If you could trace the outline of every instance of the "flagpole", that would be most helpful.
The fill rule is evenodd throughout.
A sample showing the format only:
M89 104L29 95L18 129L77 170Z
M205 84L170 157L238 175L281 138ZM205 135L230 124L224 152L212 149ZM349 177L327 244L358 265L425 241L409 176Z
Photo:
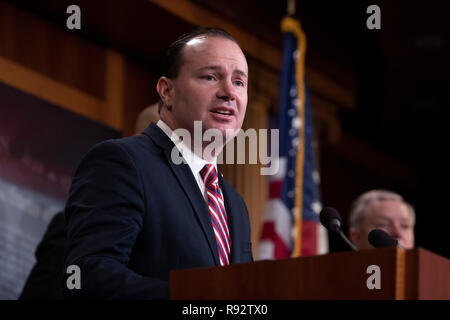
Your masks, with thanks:
M303 184L305 149L304 151L305 141L305 96L304 75L306 44L306 38L304 33L299 24L300 32L298 39L298 58L296 67L297 67L298 102L298 116L300 120L300 124L298 130L298 134L299 142L297 152L297 169L296 167L297 177L295 195L295 208L297 215L295 230L296 237L294 246L293 257L299 257L301 254L302 226Z
M297 105L298 116L300 123L298 130L298 141L296 171L295 203L294 212L295 224L294 235L294 248L292 252L292 257L298 257L301 255L302 217L303 174L304 160L304 142L305 136L304 132L305 118L305 100L304 73L306 46L306 36L297 19L292 18L295 13L295 0L287 0L287 17L283 19L281 26L282 32L293 32L297 37L297 52L296 75L297 89L298 107Z

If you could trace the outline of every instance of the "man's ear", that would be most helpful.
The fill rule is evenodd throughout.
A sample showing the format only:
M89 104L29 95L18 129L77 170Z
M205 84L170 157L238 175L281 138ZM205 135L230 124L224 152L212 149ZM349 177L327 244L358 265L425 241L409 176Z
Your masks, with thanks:
M172 80L167 78L163 76L158 80L157 84L156 89L160 97L164 104L168 109L169 110L171 110L172 106L173 94L173 84Z

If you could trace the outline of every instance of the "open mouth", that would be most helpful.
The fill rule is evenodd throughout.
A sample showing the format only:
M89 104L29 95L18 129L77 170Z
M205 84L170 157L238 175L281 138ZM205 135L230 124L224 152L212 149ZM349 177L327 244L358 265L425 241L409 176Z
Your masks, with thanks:
M218 111L213 111L211 112L223 115L232 115L232 112L230 111L220 110L216 110Z
M217 114L225 116L230 116L234 115L234 111L231 109L220 108L216 108L216 109L211 110L211 112Z

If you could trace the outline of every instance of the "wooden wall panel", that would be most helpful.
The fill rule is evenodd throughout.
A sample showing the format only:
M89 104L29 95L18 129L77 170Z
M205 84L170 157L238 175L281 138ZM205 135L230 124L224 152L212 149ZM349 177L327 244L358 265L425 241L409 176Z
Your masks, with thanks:
M97 98L105 99L104 87L106 70L106 49L84 39L75 31L69 31L63 26L57 26L6 3L0 1L0 55L17 63Z
M123 115L124 135L128 136L134 134L135 128L135 124L137 117L142 110L148 106L158 101L159 97L156 91L157 76L149 69L130 60L127 60L126 64L125 89L125 99Z
M125 60L122 54L108 49L106 57L106 77L105 82L106 108L108 112L105 112L103 121L120 130L123 131L124 110L124 94Z
M123 127L125 60L121 53L90 42L81 37L77 33L51 23L13 6L0 2L0 81L55 104L76 113L109 126L121 132Z
M1 81L13 87L38 97L56 105L77 113L83 116L96 120L102 119L101 112L105 110L105 105L103 101L87 94L77 89L55 80L46 75L25 67L15 62L0 56L0 81Z

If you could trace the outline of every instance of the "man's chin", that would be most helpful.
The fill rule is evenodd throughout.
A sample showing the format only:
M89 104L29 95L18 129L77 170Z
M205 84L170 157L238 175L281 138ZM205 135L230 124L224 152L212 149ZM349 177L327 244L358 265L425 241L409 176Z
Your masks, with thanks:
M231 140L239 133L239 129L237 129L232 127L229 127L225 128L219 128L216 130L220 131L221 134L225 142L225 144Z
M238 133L240 128L236 128L236 124L234 122L232 123L214 123L210 125L203 128L204 132L208 131L212 132L208 134L218 135L220 133L224 138L228 136L232 136L233 137Z

